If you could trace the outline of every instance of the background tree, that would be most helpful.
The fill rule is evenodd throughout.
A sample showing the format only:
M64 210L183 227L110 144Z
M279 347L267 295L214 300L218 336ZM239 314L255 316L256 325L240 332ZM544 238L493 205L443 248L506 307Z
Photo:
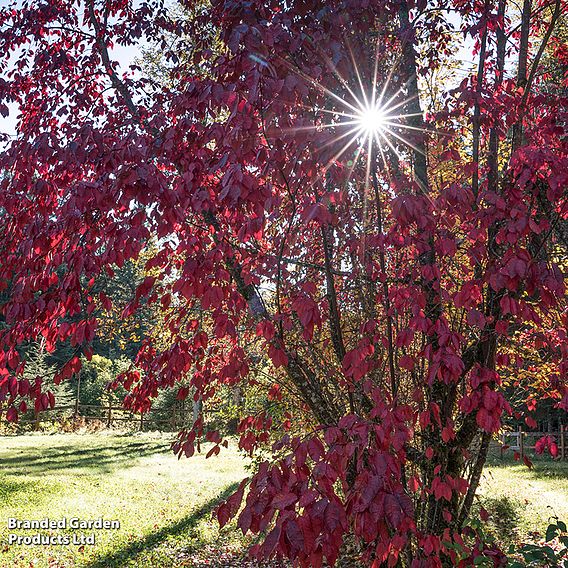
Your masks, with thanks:
M189 375L196 400L211 401L221 387L254 384L259 351L270 357L280 391L304 418L274 448L274 455L217 511L221 524L237 513L247 485L247 498L238 520L241 530L267 533L256 552L264 557L282 553L304 567L335 563L344 536L351 531L363 546L363 563L420 566L457 565L501 557L465 528L491 440L509 407L503 393L501 372L512 363L509 351L518 332L554 337L555 380L547 393L567 407L565 273L552 252L561 244L568 178L566 104L561 94L540 88L539 65L564 7L561 0L524 5L518 22L507 1L434 3L397 1L211 2L179 19L160 5L108 1L50 2L2 11L0 40L6 71L0 94L20 105L19 136L0 156L0 167L11 173L1 185L2 228L0 277L12 286L3 308L7 326L2 336L0 396L9 419L16 420L23 366L15 346L41 333L50 351L63 339L88 352L97 332L95 281L104 269L138 257L151 236L158 243L123 317L129 316L144 302L161 307L169 339L165 344L146 337L136 356L137 369L120 377L129 407L144 411L156 395ZM453 47L450 9L465 35L473 38L478 65L475 73L446 95L439 113L423 116L419 78L440 66ZM154 38L169 69L170 83L118 72L109 46L139 42L141 37ZM241 422L241 445L252 452L275 426L273 416L263 413ZM200 419L173 444L177 452L192 455L204 423ZM63 368L57 379L69 377L81 364L76 355ZM218 431L206 432L215 454L223 443ZM211 49L212 24L219 41L218 52ZM48 395L37 388L33 394L41 406ZM79 320L59 325L61 318L82 314Z

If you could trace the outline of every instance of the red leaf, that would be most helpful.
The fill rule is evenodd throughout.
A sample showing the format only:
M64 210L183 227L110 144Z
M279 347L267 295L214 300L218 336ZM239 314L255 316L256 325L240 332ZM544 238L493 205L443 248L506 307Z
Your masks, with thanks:
M9 422L16 423L18 420L18 414L17 410L13 407L9 407L6 413L6 420Z
M104 292L100 292L99 297L100 300L103 307L106 311L111 311L112 309L112 301L108 298Z
M526 417L525 418L525 422L529 428L533 429L537 428L537 423L532 417L528 416Z
M456 435L455 432L452 427L448 426L447 426L443 428L442 433L442 438L445 443L447 443L452 440L455 439Z
M273 529L266 537L261 547L263 557L267 558L271 556L275 549L277 545L280 538L281 532L281 527L278 523Z
M269 356L273 363L276 368L287 365L288 359L286 353L281 349L274 347L272 344L269 348Z
M230 509L228 503L223 503L218 507L216 512L219 524L222 527L226 525L230 518Z
M184 400L188 397L189 393L189 387L187 386L181 386L178 391L176 398L178 400Z
M284 509L296 502L298 499L297 495L289 492L285 492L285 493L278 495L272 500L272 504L275 508L280 509Z
M408 486L411 491L415 492L419 489L421 485L420 481L417 476L413 476L409 479L408 484Z
M218 455L220 451L220 447L219 445L215 445L208 451L206 455L206 460L214 455Z
M270 321L266 321L258 322L256 330L257 335L262 336L268 341L272 340L275 334L275 328L274 324Z
M414 360L408 355L404 355L400 358L399 362L399 366L402 368L411 371L414 367Z

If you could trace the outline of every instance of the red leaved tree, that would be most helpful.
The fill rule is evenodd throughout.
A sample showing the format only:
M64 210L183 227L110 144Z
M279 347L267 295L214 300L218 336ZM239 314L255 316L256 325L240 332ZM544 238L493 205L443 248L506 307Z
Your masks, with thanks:
M267 533L255 552L261 556L285 555L300 566L333 565L347 533L361 543L364 563L414 566L467 565L476 556L501 557L464 533L492 435L499 430L508 405L500 388L501 374L525 363L515 346L521 337L537 346L531 350L531 365L543 350L552 369L545 392L565 408L568 404L565 288L568 163L566 83L542 73L543 56L565 66L567 49L555 31L564 8L561 1L525 2L520 16L507 0L429 3L400 0L182 2L187 10L172 16L162 5L114 0L30 2L0 11L1 98L19 106L18 134L0 155L1 182L0 205L0 283L3 293L0 363L0 402L7 419L15 422L30 398L38 411L53 405L53 396L24 378L19 347L43 335L48 351L67 340L77 353L60 371L58 381L75 374L97 331L98 306L111 302L92 293L98 275L136 256L153 240L149 272L122 316L128 317L143 300L160 308L171 340L165 348L145 340L133 371L118 379L128 389L127 406L144 411L157 392L189 374L196 399L208 400L219 386L251 383L260 354L271 361L277 392L293 402L304 422L274 446L275 460L264 463L217 512L222 524L237 514L241 530ZM455 47L455 26L471 48L478 67L452 90L440 94L425 111L432 78L445 69ZM113 59L113 47L151 42L160 53L160 80L121 72ZM251 452L277 425L268 413L242 420L240 445ZM199 418L191 431L181 433L173 449L191 456L204 427ZM223 442L218 432L207 432L215 454Z

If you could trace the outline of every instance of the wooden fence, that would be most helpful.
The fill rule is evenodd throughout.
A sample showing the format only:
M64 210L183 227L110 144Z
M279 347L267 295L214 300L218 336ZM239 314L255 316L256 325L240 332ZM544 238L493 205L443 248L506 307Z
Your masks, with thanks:
M184 426L191 418L184 406L180 408L175 406L171 409L171 417L167 419L155 418L148 414L134 413L119 406L113 406L111 401L108 405L99 405L81 404L76 401L73 405L59 406L36 413L32 419L21 419L20 424L34 424L34 428L39 428L39 423L43 420L53 421L57 420L62 412L72 411L67 417L79 417L86 420L99 420L105 423L107 427L112 427L113 423L120 422L129 422L135 424L139 430L143 430L145 425L150 424L161 425L161 429L167 429L175 431ZM563 460L568 459L568 426L560 425L559 431L538 432L532 431L523 431L521 426L516 430L501 433L499 449L502 456L506 448L516 452L523 456L530 450L534 451L536 441L544 436L550 436L554 438L558 448L558 459Z
M107 405L101 405L81 404L76 402L75 404L59 406L36 413L33 418L20 420L19 424L34 424L34 428L39 428L40 421L55 421L60 418L62 413L67 413L68 418L75 417L79 417L86 420L98 420L105 423L107 427L111 427L114 423L121 422L129 422L135 424L139 430L143 430L146 424L162 425L162 429L170 429L175 431L184 425L187 419L186 410L173 407L171 410L172 414L170 418L166 419L159 419L147 414L137 413L126 410L120 406L113 406L111 402Z
M505 432L500 435L501 447L501 454L505 448L518 452L523 457L528 450L534 450L536 441L544 436L551 436L556 442L558 449L558 459L568 459L568 450L566 437L568 433L568 427L560 424L559 431L538 432L530 431L523 431L521 426L515 431Z

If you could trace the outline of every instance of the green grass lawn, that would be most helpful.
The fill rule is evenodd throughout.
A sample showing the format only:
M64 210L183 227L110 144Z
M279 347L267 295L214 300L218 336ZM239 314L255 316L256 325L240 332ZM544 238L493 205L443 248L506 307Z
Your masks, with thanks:
M237 532L230 527L220 532L210 513L217 502L229 493L246 474L243 457L233 448L207 460L202 453L190 459L178 460L169 450L171 436L145 435L32 435L0 438L0 566L5 567L48 567L73 566L95 568L126 566L186 566L207 565L208 556L225 557L227 567L241 545ZM47 517L53 519L76 517L83 519L116 519L120 521L120 530L76 531L54 530L53 534L79 532L96 535L96 545L46 546L7 545L7 533L34 535L38 530L7 530L8 517L23 519L41 519Z
M555 516L568 523L568 461L553 461L549 458L533 458L533 467L530 469L525 465L509 458L501 459L494 456L489 462L484 472L479 493L478 503L490 513L490 524L495 534L503 544L531 540L537 541L543 536L551 518Z
M0 438L0 567L40 568L81 567L86 568L208 566L253 566L240 561L246 544L233 524L220 531L210 512L222 497L227 495L246 474L244 457L233 447L206 461L203 453L180 461L169 450L171 436L146 434L127 435L101 433L80 435L70 434L9 436ZM552 513L568 521L568 462L536 461L532 470L512 461L493 458L484 474L479 501L489 512L491 528L502 543L526 540L535 532L543 534ZM119 530L77 531L66 530L67 535L73 532L95 533L96 545L42 546L7 545L7 533L34 535L36 530L7 530L8 517L21 519L68 518L120 520ZM52 534L65 534L56 529Z

